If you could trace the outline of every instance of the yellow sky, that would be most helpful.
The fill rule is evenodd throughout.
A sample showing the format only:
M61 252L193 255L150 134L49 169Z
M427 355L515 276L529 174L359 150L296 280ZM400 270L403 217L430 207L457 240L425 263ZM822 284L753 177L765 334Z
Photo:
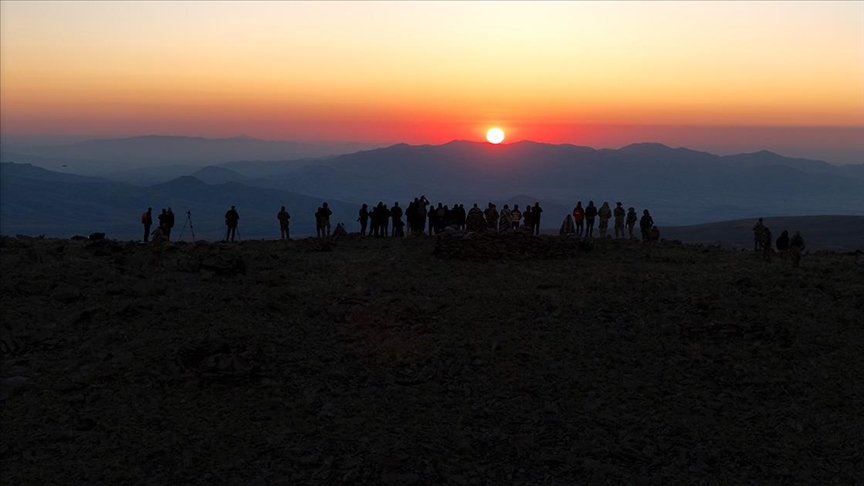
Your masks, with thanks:
M218 135L244 133L270 138L321 138L362 139L372 125L395 131L434 125L436 133L488 125L577 124L769 126L864 126L864 2L203 2L19 2L1 1L0 6L0 112L4 133L97 131L132 134L174 131L186 134ZM444 139L467 138L463 133L440 133Z

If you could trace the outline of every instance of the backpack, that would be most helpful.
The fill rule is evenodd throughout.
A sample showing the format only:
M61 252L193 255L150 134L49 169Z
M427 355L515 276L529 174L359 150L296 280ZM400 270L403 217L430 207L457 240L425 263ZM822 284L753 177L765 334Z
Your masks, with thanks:
M141 223L145 223L147 222L147 218L148 214L146 211L142 213L141 218Z

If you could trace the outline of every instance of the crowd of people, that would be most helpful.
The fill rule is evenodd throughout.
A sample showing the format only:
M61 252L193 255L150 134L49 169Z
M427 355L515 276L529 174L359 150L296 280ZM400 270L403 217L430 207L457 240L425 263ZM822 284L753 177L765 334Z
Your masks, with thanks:
M774 242L772 232L764 223L763 218L759 218L757 222L753 227L754 239L754 252L761 252L765 261L770 262L775 248L783 262L790 257L793 267L799 267L803 251L805 248L805 241L798 230L791 238L787 230L783 230L779 237ZM774 246L772 249L772 242Z
M360 235L375 237L400 237L439 234L447 228L476 232L484 231L507 232L516 230L539 236L541 216L544 211L538 202L526 206L523 212L516 203L512 208L506 204L499 210L496 204L489 202L486 208L480 209L475 202L467 212L461 202L450 206L440 203L433 205L424 195L413 199L404 210L396 201L390 208L381 201L371 209L364 203L359 210L357 221L360 225ZM614 239L637 240L634 230L638 222L642 242L650 245L659 241L660 233L648 209L644 209L640 218L634 207L624 208L620 200L612 209L608 202L603 202L598 209L592 200L583 207L582 201L577 201L572 213L566 215L559 229L559 235L593 238L596 223L598 238L613 237L608 233L609 221L613 221ZM782 260L791 259L793 265L798 268L805 245L803 238L798 230L791 238L785 229L774 242L771 231L764 223L761 217L753 227L755 252L762 252L764 260L770 262L775 248ZM153 221L151 206L140 216L144 229L143 242L170 241L171 231L175 224L175 218L171 207L163 208L157 217L158 227L151 232ZM315 212L316 232L319 238L331 236L331 210L325 201ZM234 205L225 214L226 242L235 240L240 217ZM289 222L291 216L283 205L276 216L280 226L280 239L290 239ZM347 234L343 224L339 223L333 235ZM191 218L186 221L191 225Z

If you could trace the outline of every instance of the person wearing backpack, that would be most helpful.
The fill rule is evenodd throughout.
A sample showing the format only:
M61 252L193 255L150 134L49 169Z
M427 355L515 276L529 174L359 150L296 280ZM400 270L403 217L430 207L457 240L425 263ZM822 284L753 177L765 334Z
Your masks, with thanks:
M143 240L145 243L149 242L150 230L153 222L152 215L152 207L148 207L147 211L143 212L141 216L141 222L144 226L144 236Z

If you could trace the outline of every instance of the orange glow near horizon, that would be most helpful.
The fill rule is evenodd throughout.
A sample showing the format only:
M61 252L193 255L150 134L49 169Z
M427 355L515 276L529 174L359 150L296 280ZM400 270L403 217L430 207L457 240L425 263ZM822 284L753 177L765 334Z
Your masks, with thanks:
M488 126L505 127L509 139L593 145L614 138L615 127L648 127L644 130L625 129L638 141L655 127L864 127L864 2L595 3L457 2L406 4L394 2L5 2L0 3L0 120L3 134L82 134L124 136L153 133L219 137L243 134L268 139L441 143L455 139L483 140Z

